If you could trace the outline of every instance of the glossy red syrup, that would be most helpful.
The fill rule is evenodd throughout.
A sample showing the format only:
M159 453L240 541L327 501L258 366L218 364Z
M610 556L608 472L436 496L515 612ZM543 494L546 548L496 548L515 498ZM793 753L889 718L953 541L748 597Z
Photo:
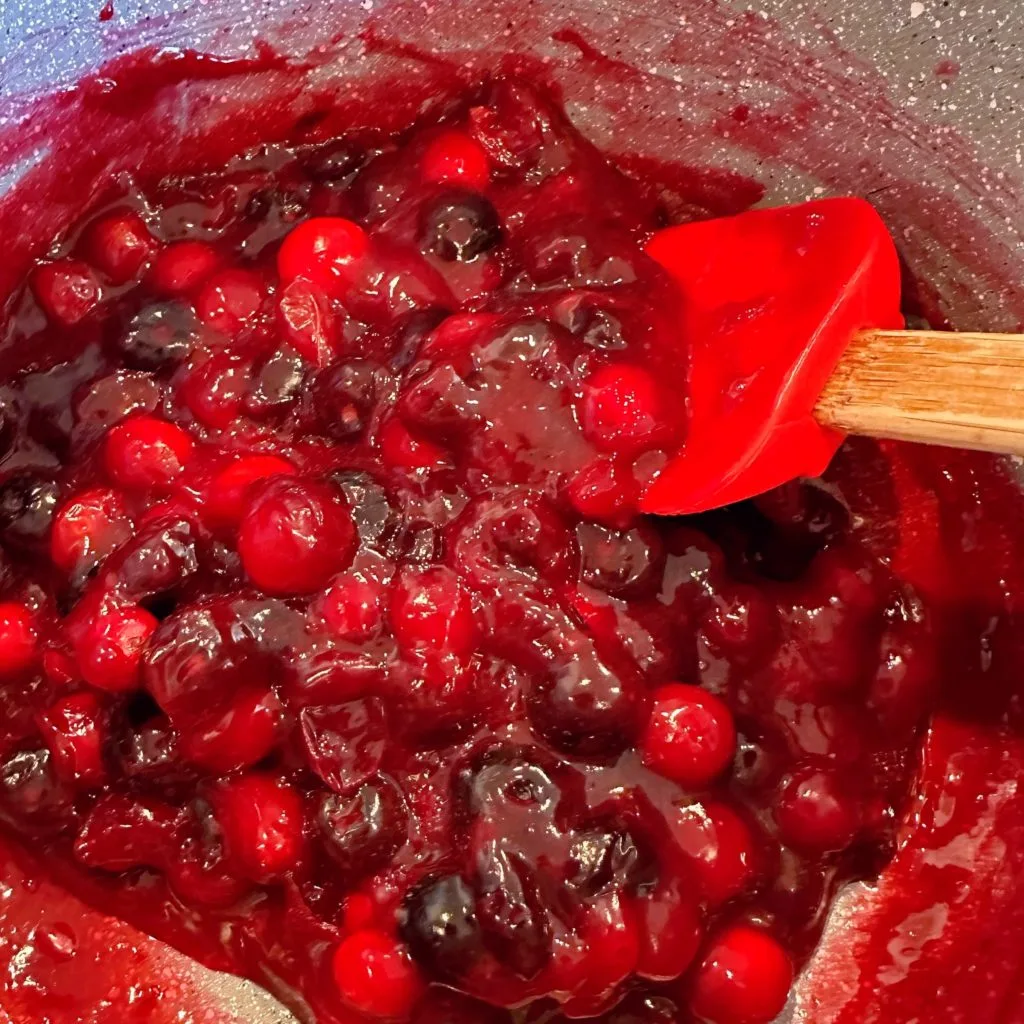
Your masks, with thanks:
M1004 726L1018 726L1019 499L995 461L869 445L847 446L829 474L699 518L657 519L638 514L640 496L685 437L686 370L677 291L642 246L668 219L658 188L624 175L574 132L555 104L513 78L471 96L443 121L369 148L346 140L259 152L212 176L172 180L118 197L56 245L12 302L5 328L0 533L4 551L0 644L0 818L74 893L217 966L255 978L325 1021L454 1024L594 1018L616 1024L758 1024L776 1016L842 882L873 877L906 837L923 730L936 705Z

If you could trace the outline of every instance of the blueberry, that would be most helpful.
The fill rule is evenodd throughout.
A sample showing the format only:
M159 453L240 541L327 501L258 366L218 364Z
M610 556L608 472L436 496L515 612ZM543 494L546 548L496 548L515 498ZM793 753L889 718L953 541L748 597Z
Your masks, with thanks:
M423 249L449 262L468 262L498 245L502 237L500 219L494 207L486 198L470 192L447 191L424 208L421 221L421 242Z
M363 876L389 861L406 840L408 827L408 812L404 798L394 781L385 775L367 781L353 796L325 795L322 799L317 819L325 851L347 877Z
M156 370L172 367L184 361L193 349L198 331L198 324L191 309L181 304L171 302L153 305L143 309L131 320L120 344L125 364L131 368L139 370Z
M441 978L458 979L482 952L482 934L475 908L475 896L467 882L458 875L449 875L424 881L411 892L404 905L401 927L402 935L416 960Z
M23 473L6 480L0 487L0 530L5 538L16 543L29 544L43 540L50 528L60 497L60 486L51 479L32 473Z

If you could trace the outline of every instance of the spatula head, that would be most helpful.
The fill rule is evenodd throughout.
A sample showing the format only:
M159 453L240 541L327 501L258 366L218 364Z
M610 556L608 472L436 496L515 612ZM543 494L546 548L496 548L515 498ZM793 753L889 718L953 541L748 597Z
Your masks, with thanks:
M661 231L648 243L647 252L677 281L680 291L680 342L688 358L688 432L685 446L667 465L643 498L642 510L662 514L694 513L748 498L794 478L821 474L844 437L817 424L812 412L824 386L854 334L866 328L898 329L904 325L899 309L900 273L895 247L880 217L865 200L839 197L778 208L751 211L737 216L686 224Z

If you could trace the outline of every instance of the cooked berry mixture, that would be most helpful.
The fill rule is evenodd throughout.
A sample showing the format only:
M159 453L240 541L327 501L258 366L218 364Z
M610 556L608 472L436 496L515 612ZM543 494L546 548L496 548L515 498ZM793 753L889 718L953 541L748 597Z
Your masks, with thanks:
M502 81L438 122L390 140L338 140L258 152L211 176L122 190L42 259L9 309L3 338L0 656L0 816L72 889L214 964L257 978L325 1022L680 1021L756 1024L777 1016L842 881L873 875L889 856L937 673L930 607L887 554L869 513L853 515L837 483L798 482L741 507L685 521L640 516L637 501L686 432L686 339L678 336L678 296L642 244L670 215L657 188L623 175L571 128L559 110L515 81Z

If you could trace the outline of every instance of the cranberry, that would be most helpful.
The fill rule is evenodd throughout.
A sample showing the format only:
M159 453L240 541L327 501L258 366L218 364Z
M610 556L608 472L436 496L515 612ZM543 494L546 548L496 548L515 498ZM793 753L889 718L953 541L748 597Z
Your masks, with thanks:
M83 253L92 265L98 268L113 285L121 285L137 277L148 262L156 246L156 242L140 214L132 210L123 209L110 212L92 223L83 236Z
M92 787L104 783L107 774L104 751L107 738L106 714L97 695L87 692L80 692L63 697L48 707L40 716L41 731L51 752L55 772L60 779L67 783Z
M241 520L248 503L251 490L256 483L277 476L294 476L296 471L292 463L276 455L255 454L242 457L221 470L214 478L209 487L203 507L203 516L210 525L224 529L236 527Z
M181 386L181 396L191 412L202 425L214 429L225 429L241 414L251 381L251 366L225 352L215 352L195 364Z
M230 779L219 785L212 797L215 814L223 832L225 849L229 861L244 876L256 882L264 882L280 877L294 867L302 853L303 839L303 809L299 794L289 785L265 774L253 772Z
M307 707L300 712L300 724L303 752L312 770L333 790L340 793L349 792L363 783L379 769L386 748L387 724L381 703L371 699L324 707Z
M218 253L210 244L201 241L185 240L175 242L160 249L154 259L148 278L148 283L157 294L170 297L191 294L211 276L221 262Z
M102 290L91 267L79 260L63 259L37 267L31 283L37 300L50 321L61 326L74 326L90 314L102 300Z
M736 744L736 731L729 708L718 698L696 686L671 685L662 688L655 693L650 715L641 742L642 759L648 767L690 789L702 789L710 784L732 760Z
M161 867L177 855L182 814L175 807L156 799L125 796L111 793L103 796L93 807L79 832L74 849L76 857L86 865L112 871L122 871L139 866Z
M845 849L853 840L860 824L859 808L855 799L847 792L834 772L823 769L807 768L794 773L782 786L774 811L782 838L788 844L804 851L821 854Z
M670 822L673 839L683 854L691 860L703 895L711 906L716 907L741 893L753 884L757 869L757 854L751 829L741 817L726 804L714 800L682 807Z
M280 277L286 285L298 278L303 278L332 295L343 291L352 280L357 266L367 254L369 242L364 230L352 221L339 217L309 218L292 230L285 239L278 253L277 265Z
M321 288L298 276L286 284L281 293L278 303L279 320L285 337L300 355L314 366L321 367L331 362L338 353L342 340L342 325L341 318Z
M331 794L322 797L317 822L324 848L334 864L349 881L372 873L388 862L407 840L409 820L405 799L393 781L384 775L365 782L350 796Z
M189 435L176 425L152 416L134 416L116 425L107 435L105 446L105 465L112 479L123 487L140 490L156 489L165 490L181 473L192 456L194 445Z
M400 645L408 651L431 649L461 655L471 653L477 636L471 600L455 573L443 566L433 566L426 569L404 571L395 581L389 608L389 614L394 634Z
M500 243L502 234L499 216L493 205L485 198L476 194L455 191L443 193L422 211L420 230L420 244L425 252L433 254L447 262L470 262L480 255L493 249Z
M198 802L183 828L186 837L183 842L179 841L175 854L165 866L168 878L176 893L186 902L203 907L220 908L233 905L250 889L250 883L231 874L227 866L220 829L205 803Z
M489 162L485 150L469 135L457 129L446 129L436 134L424 151L420 166L424 180L434 183L460 185L473 190L483 190L490 180Z
M333 634L344 640L355 641L365 641L378 633L382 626L383 614L382 602L384 589L378 582L356 571L351 571L336 578L320 602L320 610L326 624Z
M711 1024L767 1024L775 1019L785 1006L793 976L792 966L786 953L776 940L761 929L746 925L734 925L718 935L698 968L691 998L691 1008L698 1018Z
M385 464L392 468L416 472L442 468L447 464L447 456L444 450L428 440L416 437L397 419L391 418L386 421L381 428L379 435L380 454Z
M640 948L636 971L639 976L656 981L668 981L681 976L691 964L698 951L703 935L700 909L688 885L673 881L673 884L660 884L641 896L637 906L640 928Z
M196 297L195 306L197 314L204 323L229 338L235 338L254 324L262 310L267 296L267 287L261 276L253 271L235 268L219 271L208 279Z
M405 1019L419 999L424 989L424 984L405 947L393 938L381 932L365 930L347 936L336 949L332 963L333 975L342 998L352 1009L373 1020Z
M184 733L180 741L182 755L190 762L209 771L223 773L252 766L267 757L279 743L282 735L282 707L279 698L271 691L254 686L240 691L223 707L223 699L211 709L191 714L178 714Z
M18 675L33 665L38 655L38 634L35 615L25 605L12 601L0 602L0 678L7 678Z
M247 575L266 592L276 594L298 594L310 592L323 586L332 576L350 563L356 539L355 528L348 509L340 494L324 483L279 477L260 484L239 526L238 549Z
M123 496L116 490L97 488L79 494L64 505L54 520L51 532L51 556L55 565L68 572L87 573L104 559L128 537L131 527Z
M130 606L104 611L90 623L76 646L76 655L83 679L95 687L117 693L134 689L138 686L143 655L150 638L158 624L157 620L142 607Z
M119 343L125 362L134 369L147 371L168 368L185 360L195 344L199 328L191 307L170 303L152 305L144 308L132 319Z
M582 467L568 485L567 496L574 508L586 518L616 526L631 520L639 498L639 490L630 473L623 466L609 458L598 458Z
M161 400L161 388L149 374L122 370L94 381L78 399L75 406L75 415L78 425L88 430L91 436L104 430L135 412L154 413Z
M602 451L617 453L637 453L655 447L667 438L670 415L668 404L659 384L648 371L637 365L615 364L598 369L585 381L579 415L584 435Z

